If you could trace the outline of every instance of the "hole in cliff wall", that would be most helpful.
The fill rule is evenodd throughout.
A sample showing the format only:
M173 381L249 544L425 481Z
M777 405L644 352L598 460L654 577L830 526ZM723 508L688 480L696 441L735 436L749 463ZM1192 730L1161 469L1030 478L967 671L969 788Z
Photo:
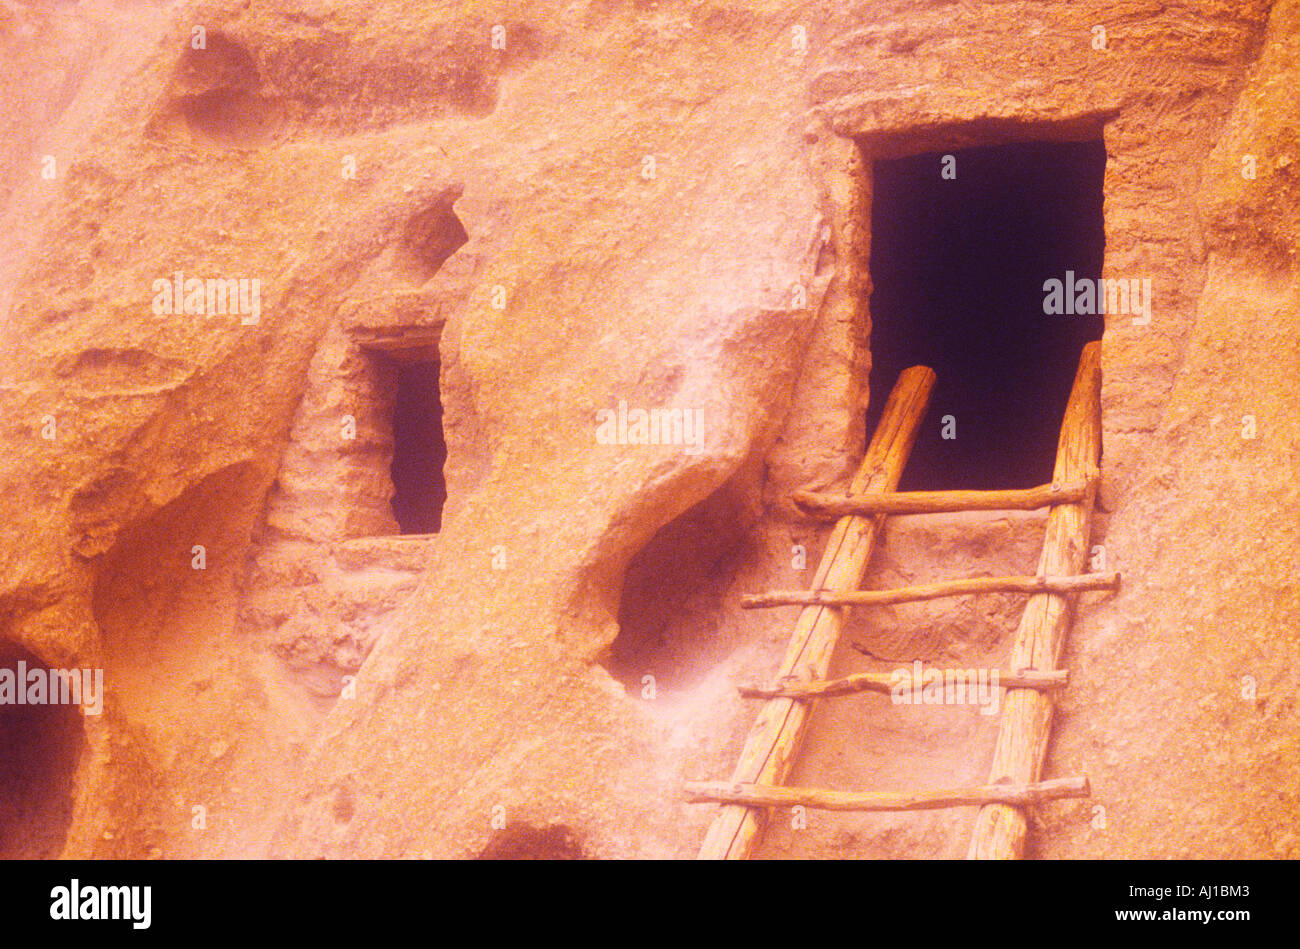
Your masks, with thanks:
M605 668L635 696L642 695L646 676L653 676L656 690L689 687L725 658L736 645L726 633L726 600L740 569L752 553L749 533L760 515L760 502L750 480L736 475L714 493L662 527L630 561L625 571L618 616L619 631L606 657Z
M1101 275L1104 245L1102 202L1105 149L1101 141L1022 143L951 150L953 177L944 177L945 152L874 162L870 252L872 365L867 433L874 431L889 391L901 370L917 363L933 367L938 376L928 412L900 485L903 490L1025 487L1051 480L1059 429L1081 348L1102 335L1103 317L1096 315L1050 315L1044 312L1045 280L1094 280Z
M484 849L476 858L482 860L575 860L586 859L580 841L570 828L561 824L540 828L518 822L508 824L493 835Z
M236 581L242 574L253 525L261 507L265 482L256 464L241 461L203 477L154 513L122 529L111 549L97 563L92 603L103 644L106 686L129 716L153 724L193 715L197 683L207 681L217 667L231 659L229 635L237 606Z
M282 121L282 110L277 102L260 94L240 89L222 88L198 94L181 97L176 104L187 125L195 132L222 144L235 146L264 144L273 138Z
M440 532L443 507L447 496L444 470L447 452L443 426L443 411L439 388L439 363L436 347L425 345L391 345L370 350L378 390L392 393L391 426L390 501L391 512L401 535L422 535Z
M393 419L394 441L394 459L391 467L394 492L392 503L393 512L403 534L420 534L438 532L441 527L441 515L446 493L443 470L447 453L442 426L442 411L438 388L439 363L425 360L398 366Z
M209 31L204 35L202 47L196 48L192 43L186 46L177 65L176 82L189 90L203 90L223 86L250 88L259 85L260 78L254 57L247 47L232 37L216 31Z
M282 104L277 98L263 94L261 78L253 54L237 40L217 32L207 34L202 48L187 47L178 62L172 85L174 108L191 131L202 137L230 146L251 146L264 143L274 136L284 117Z
M0 706L0 859L48 859L60 856L71 821L74 803L74 782L77 765L86 744L80 708L70 704L14 704L17 695L6 695ZM13 643L0 640L0 676L7 680L13 673L12 687L22 687L17 680L20 670L37 670L45 677L49 668L37 657Z
M446 260L468 241L468 234L452 206L461 191L458 187L445 193L428 208L411 218L404 229L399 248L399 262L418 279L427 280L436 274Z

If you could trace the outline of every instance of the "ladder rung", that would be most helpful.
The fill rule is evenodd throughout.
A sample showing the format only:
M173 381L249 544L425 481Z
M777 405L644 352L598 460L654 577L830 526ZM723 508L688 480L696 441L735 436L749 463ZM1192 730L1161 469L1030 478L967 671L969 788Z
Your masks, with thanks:
M792 500L807 513L830 519L851 515L934 513L973 510L1030 510L1066 503L1075 503L1084 499L1095 478L1066 484L1049 483L1026 489L895 492L874 492L848 496L798 490L792 494Z
M804 681L790 679L770 685L740 685L738 690L742 696L750 698L785 698L804 699L833 697L865 692L892 693L899 685L898 671L885 673L869 672L832 680ZM1068 670L1023 670L1003 675L996 669L935 670L957 674L968 680L990 682L996 673L996 687L1048 690L1064 687L1068 681ZM912 682L909 670L907 682Z
M885 590L837 592L827 591L777 591L743 596L740 604L745 608L759 608L789 605L857 606L881 605L964 595L1000 592L1027 594L1046 593L1062 594L1093 590L1115 590L1121 581L1118 573L1052 577L1018 576L959 579Z
M1042 781L1025 785L997 784L950 790L910 792L857 792L810 788L722 782L693 782L684 787L689 802L714 802L752 807L785 807L799 805L816 809L839 811L906 811L992 804L1026 806L1057 799L1087 797L1091 794L1087 776Z

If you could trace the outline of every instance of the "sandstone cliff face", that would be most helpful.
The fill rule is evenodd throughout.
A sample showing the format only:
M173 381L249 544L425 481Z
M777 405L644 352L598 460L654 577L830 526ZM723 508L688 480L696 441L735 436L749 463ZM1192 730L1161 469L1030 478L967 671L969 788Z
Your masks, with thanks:
M785 501L792 488L839 486L860 456L870 344L867 270L872 159L982 143L1104 138L1106 274L1151 277L1157 298L1149 326L1109 315L1103 342L1103 485L1094 541L1127 580L1117 597L1084 597L1066 655L1074 673L1059 714L1048 772L1091 774L1096 800L1045 809L1034 846L1044 856L1292 856L1297 739L1296 564L1298 354L1296 85L1300 3L821 4L601 2L570 4L366 4L0 5L0 48L8 61L0 273L3 516L0 520L0 657L105 669L105 714L8 729L4 746L61 762L11 790L5 812L40 813L43 834L7 837L6 852L74 856L462 856L523 850L604 857L693 855L710 809L678 802L681 780L727 775L754 710L731 686L771 670L787 639L789 615L740 612L741 591L802 585L825 537ZM964 716L890 724L888 705L865 701L814 720L804 777L854 787L937 786L982 775L992 746L988 722ZM387 505L395 363L436 361L446 443L446 501L437 535L399 536ZM965 573L1028 571L1037 552L1035 517L896 518L869 581L888 584ZM1002 596L961 608L864 613L850 630L885 652L995 660L1019 606ZM774 826L767 853L865 856L960 855L969 814ZM596 413L678 408L703 421L692 444L603 444ZM244 305L214 314L157 299L176 276L244 280Z

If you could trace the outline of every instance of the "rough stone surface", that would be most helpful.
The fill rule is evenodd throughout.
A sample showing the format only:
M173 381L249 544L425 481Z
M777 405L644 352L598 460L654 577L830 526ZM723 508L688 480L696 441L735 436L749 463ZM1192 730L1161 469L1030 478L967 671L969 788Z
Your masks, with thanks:
M1151 277L1157 295L1150 325L1108 315L1103 347L1103 480L1093 541L1126 580L1118 595L1081 597L1047 773L1091 775L1095 799L1045 806L1033 821L1032 851L1046 857L1300 857L1293 824L1300 740L1297 562L1300 371L1298 64L1300 5L1296 0L938 3L619 2L480 3L0 3L4 151L0 164L0 655L105 669L106 708L77 736L32 734L71 757L36 796L52 830L8 847L71 856L692 856L713 810L680 802L682 780L727 776L755 710L731 685L771 673L794 611L740 611L742 592L806 582L825 537L785 500L792 488L841 486L860 456L871 325L866 307L871 158L1011 140L1105 138L1106 274ZM799 779L880 790L980 780L991 756L994 719L960 708L923 716L868 695L816 713ZM390 394L372 354L401 343L437 352L448 456L442 529L435 537L398 539L386 504ZM879 585L1028 570L1036 560L1036 515L897 518L869 574ZM847 634L887 659L994 663L1020 611L1015 597L856 613ZM956 857L965 851L967 812L893 817L815 815L806 829L774 820L764 855ZM620 404L699 412L703 438L695 445L602 445L595 414ZM260 279L260 313L156 313L154 280L186 277ZM836 669L891 668L842 647Z

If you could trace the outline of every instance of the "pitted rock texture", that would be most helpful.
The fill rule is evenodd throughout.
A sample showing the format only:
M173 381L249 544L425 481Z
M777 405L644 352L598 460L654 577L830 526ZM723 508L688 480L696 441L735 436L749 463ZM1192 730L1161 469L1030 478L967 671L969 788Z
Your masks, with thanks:
M755 709L732 685L768 675L785 647L791 612L743 613L742 592L806 583L826 535L787 503L791 489L842 487L861 455L871 328L867 276L872 158L1007 141L1101 138L1106 146L1104 275L1151 278L1157 299L1149 326L1109 315L1103 342L1103 481L1094 542L1126 580L1117 596L1081 599L1047 773L1091 775L1095 800L1044 807L1033 830L1034 852L1047 857L1295 856L1297 537L1300 380L1296 96L1300 6L1295 0L1005 3L655 2L481 3L0 3L4 155L0 162L0 427L0 654L106 669L105 713L45 733L6 726L4 741L49 741L73 803L44 808L65 856L693 856L713 809L680 801L682 780L728 776ZM880 790L979 778L991 751L988 720L951 711L924 722L887 707L864 729L872 698L814 718L804 775ZM383 495L390 447L383 387L366 380L367 352L397 345L436 351L447 453L441 530L430 539L396 540ZM871 571L872 583L1024 570L1034 561L1033 519L992 517L966 524L898 518ZM998 597L943 614L928 608L857 617L854 634L882 655L985 661L1014 625L1019 603ZM952 856L964 851L962 814L845 821L821 814L803 831L774 825L763 853L820 856ZM701 412L703 435L696 445L602 444L595 414L620 404ZM257 280L258 312L156 307L156 280ZM845 651L836 668L878 668Z

